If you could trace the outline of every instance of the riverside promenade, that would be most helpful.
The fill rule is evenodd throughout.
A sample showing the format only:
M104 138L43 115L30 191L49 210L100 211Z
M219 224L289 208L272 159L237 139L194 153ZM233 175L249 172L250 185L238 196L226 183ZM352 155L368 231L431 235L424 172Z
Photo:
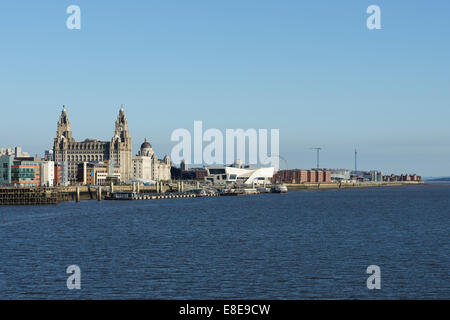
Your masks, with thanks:
M0 205L48 205L57 204L61 202L70 201L95 200L102 201L106 195L115 192L131 192L136 193L136 200L173 199L179 198L196 197L201 196L189 192L189 190L206 187L202 184L198 183L187 185L181 182L167 184L157 184L153 186L143 186L138 184L126 185L94 186L44 187L4 187L0 188ZM285 184L290 191L343 189L356 188L368 188L389 187L413 185L421 185L424 181L406 181L402 182L356 182L332 183ZM218 193L212 194L206 196L214 196L219 195L219 186L207 186L211 189L216 189Z

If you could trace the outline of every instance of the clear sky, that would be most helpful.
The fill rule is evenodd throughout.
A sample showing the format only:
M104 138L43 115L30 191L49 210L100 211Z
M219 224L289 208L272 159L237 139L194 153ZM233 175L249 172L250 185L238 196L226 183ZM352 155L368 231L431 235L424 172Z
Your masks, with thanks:
M359 149L359 169L379 169L387 173L416 172L425 176L450 175L450 0L376 0L314 1L286 0L227 0L101 1L97 0L43 1L0 1L0 146L19 146L33 154L51 148L62 104L66 104L75 139L91 137L110 141L120 104L124 104L134 142L134 153L146 135L160 156L171 151L170 133L177 128L193 129L193 120L202 120L205 128L280 128L280 154L287 159L290 168L310 168L315 166L315 154L309 147L322 146L321 167L353 168L353 149ZM380 5L382 30L368 30L366 8L373 4ZM71 3L81 7L81 30L68 30L66 9Z

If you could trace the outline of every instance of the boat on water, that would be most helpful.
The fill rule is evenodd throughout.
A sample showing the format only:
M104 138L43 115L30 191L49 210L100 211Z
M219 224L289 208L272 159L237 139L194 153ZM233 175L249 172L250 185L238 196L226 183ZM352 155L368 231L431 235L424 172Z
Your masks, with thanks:
M260 193L269 193L273 192L271 190L271 188L263 187L262 188L258 188L257 191Z
M253 194L257 194L261 193L256 189L254 188L244 188L246 189L241 189L244 194L247 195Z
M120 192L115 192L105 197L105 200L134 200L138 198L138 194L135 192L122 192L118 191Z
M272 188L272 193L287 193L288 191L288 189L285 185L281 184L282 185L277 185Z
M198 197L202 197L207 196L207 192L203 189L199 188L201 189L194 189L186 191L186 194L193 194L197 196Z
M242 189L227 189L223 190L220 193L221 196L236 196L247 195L258 194L260 193L257 189L253 188L244 188Z

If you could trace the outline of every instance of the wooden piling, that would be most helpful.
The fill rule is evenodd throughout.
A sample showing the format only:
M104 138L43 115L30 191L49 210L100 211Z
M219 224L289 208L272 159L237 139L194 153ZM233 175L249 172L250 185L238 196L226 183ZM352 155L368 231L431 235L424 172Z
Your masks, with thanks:
M80 202L80 189L78 185L76 188L76 195L75 199L76 197L76 202Z

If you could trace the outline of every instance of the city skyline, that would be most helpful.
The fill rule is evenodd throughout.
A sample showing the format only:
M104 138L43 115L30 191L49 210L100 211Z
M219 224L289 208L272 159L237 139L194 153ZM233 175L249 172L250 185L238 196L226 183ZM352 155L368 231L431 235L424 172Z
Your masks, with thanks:
M36 152L35 154L31 154L22 151L22 146L16 146L12 147L8 146L0 146L0 148L4 154L13 154L18 152L23 157L36 157L39 159L43 154L43 158L46 158L49 151L54 152L55 150L54 148L46 149L42 152ZM59 137L62 135L61 130L66 130L60 128L63 117L65 117L64 123L69 123L69 136L70 140L73 140L71 125L67 117L67 113L66 106L62 105L62 112L59 120L57 126L58 127L56 135ZM174 165L178 165L182 167L184 161L184 165L189 164L194 168L205 167L212 164L210 163L205 163L201 164L195 163L191 163L191 161L186 161L186 159L182 159L180 164L176 163ZM77 140L80 141L76 143L83 143L83 141L89 143L110 143L101 140L109 140L100 138L86 137L88 138ZM281 156L277 163L281 162L283 164L278 168L281 170L297 170L300 168L294 167L289 167L286 159ZM140 156L142 151L142 147L141 143L137 143L136 147L131 149L130 155ZM245 154L246 160L248 160L249 152L250 148L249 141L245 141ZM316 159L317 163L317 167L311 167L312 170L321 168L321 170L327 168L324 166L319 166L319 153L317 153ZM356 167L357 156L357 150L355 149L354 159L355 163L354 171L361 169ZM121 115L125 118L123 105L120 105L119 116ZM218 165L229 165L233 164L225 161L222 163L215 163ZM375 168L365 168L360 171L374 171ZM247 163L238 157L235 157L235 162L240 160L243 164ZM144 144L148 144L152 148L146 136L144 139ZM117 127L118 125L117 120L116 122L115 137L117 137L118 131ZM321 151L323 148L309 148L310 150ZM348 167L343 167L341 168L352 172L352 168ZM411 172L403 171L399 174L407 174L416 173ZM202 152L205 146L210 143L203 142ZM328 169L340 169L337 167L328 167ZM384 173L389 174L396 174L393 172L389 172L385 171ZM191 145L192 151L195 149L195 145ZM139 151L137 153L133 153L135 148ZM269 156L273 156L273 153L269 152ZM222 152L226 153L226 147ZM54 157L56 156L53 152L52 155ZM128 131L128 127L126 130Z
M12 123L0 125L1 147L19 146L33 156L51 148L62 104L68 107L75 139L96 138L108 140L112 134L111 121L122 103L126 111L133 143L133 156L146 136L162 156L176 144L170 141L170 133L177 128L193 129L194 120L202 120L207 128L266 128L280 129L280 154L287 159L290 168L315 168L316 156L311 147L323 147L320 156L321 167L353 169L354 150L358 148L358 166L361 170L374 169L389 173L417 173L423 176L450 176L448 145L450 141L449 115L450 45L445 39L450 27L446 14L450 8L450 3L366 1L354 1L328 8L325 1L303 4L289 0L283 6L266 1L228 2L162 3L151 1L134 6L124 3L78 1L82 14L82 30L68 30L65 24L67 7L73 3L69 1L24 4L24 2L4 3L0 12L1 36L5 49L0 54L1 67L0 90L3 117ZM382 30L366 29L366 7L378 3L382 13Z

